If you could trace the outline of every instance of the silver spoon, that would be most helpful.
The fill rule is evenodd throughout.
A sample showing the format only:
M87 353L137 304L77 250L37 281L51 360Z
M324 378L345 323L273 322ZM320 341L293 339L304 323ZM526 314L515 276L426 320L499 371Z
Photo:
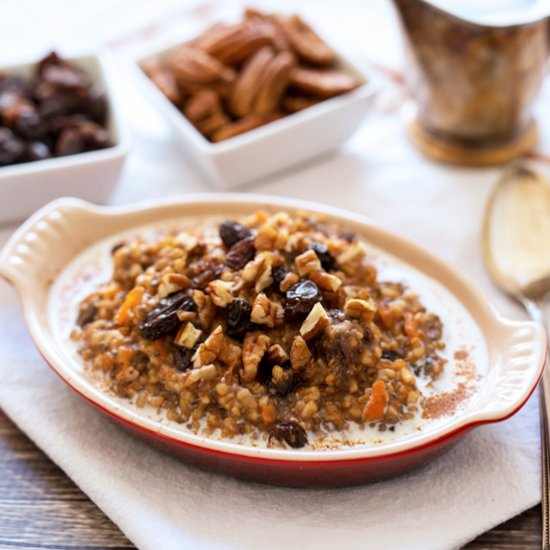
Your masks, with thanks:
M487 204L482 231L482 250L486 268L500 289L521 303L533 320L548 327L545 315L545 302L550 296L550 184L541 176L521 165L513 165L503 176L495 188ZM542 484L542 550L550 550L549 508L550 444L548 419L550 415L550 375L545 368L539 386L541 430Z

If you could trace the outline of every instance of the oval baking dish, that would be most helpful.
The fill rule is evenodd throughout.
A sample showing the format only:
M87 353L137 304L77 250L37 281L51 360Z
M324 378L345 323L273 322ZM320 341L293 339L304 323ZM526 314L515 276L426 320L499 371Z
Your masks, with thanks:
M25 222L7 243L0 256L0 273L19 291L27 324L35 344L51 368L74 390L92 404L135 434L155 445L199 466L262 482L293 486L333 486L351 484L403 473L439 455L475 426L505 420L521 408L534 390L543 368L546 350L546 337L542 328L533 322L506 320L499 316L483 296L455 270L420 248L380 228L362 216L330 207L289 199L250 195L207 194L123 207L98 207L76 199L61 199L46 206ZM227 219L250 214L259 209L271 211L311 211L356 232L390 273L393 281L397 277L430 303L429 307L441 317L449 342L446 384L434 390L436 417L424 421L414 430L404 433L398 429L373 441L302 450L270 448L252 443L199 435L167 419L161 413L137 408L129 401L103 391L84 369L82 361L69 337L77 315L76 305L92 282L109 278L105 258L110 257L110 248L125 235L138 235L141 229L153 226Z

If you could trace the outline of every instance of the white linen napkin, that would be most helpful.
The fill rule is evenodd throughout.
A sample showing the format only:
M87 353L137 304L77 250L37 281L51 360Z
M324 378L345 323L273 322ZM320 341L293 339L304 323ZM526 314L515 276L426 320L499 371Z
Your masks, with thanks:
M535 397L514 417L502 423L477 429L443 457L421 469L395 479L352 488L328 490L302 490L278 488L239 481L190 467L130 437L89 406L60 381L35 351L22 321L21 309L14 291L0 280L0 407L37 443L140 548L147 550L193 548L206 549L347 548L439 550L458 547L482 532L536 504L540 500L539 479L538 417ZM501 296L493 287L484 272L478 242L480 220L486 199L500 170L455 169L426 161L408 144L397 111L382 100L356 136L338 152L253 186L255 192L311 199L364 213L384 226L405 235L455 265L479 285L508 316L518 317L523 313ZM188 164L166 123L130 85L119 84L125 96L124 105L135 145L123 179L111 199L116 204L152 197L211 190ZM348 2L353 9L339 11L339 17L331 20L335 33L361 24L356 15L362 3ZM542 148L550 144L550 121L543 118L542 103L550 99L550 90L547 85L538 109L543 137ZM321 22L333 8L328 2L310 3L305 11ZM377 10L383 2L368 2L373 15L364 24L375 33ZM0 245L7 239L13 228L0 230Z

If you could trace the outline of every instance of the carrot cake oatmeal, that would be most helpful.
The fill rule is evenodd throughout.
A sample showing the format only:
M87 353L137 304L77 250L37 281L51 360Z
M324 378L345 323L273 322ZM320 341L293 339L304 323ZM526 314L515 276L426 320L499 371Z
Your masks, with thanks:
M186 424L193 432L231 437L245 434L268 441L268 445L299 448L308 445L308 434L345 430L353 424L365 429L384 431L421 413L423 396L416 379L435 380L444 368L442 324L438 316L426 310L416 295L400 282L380 281L365 244L353 233L310 213L289 214L285 212L270 214L260 211L249 217L191 228L166 230L150 239L133 238L112 248L113 276L81 302L73 337L90 373L101 378L115 395L132 399L138 408L148 405L164 410L168 420Z

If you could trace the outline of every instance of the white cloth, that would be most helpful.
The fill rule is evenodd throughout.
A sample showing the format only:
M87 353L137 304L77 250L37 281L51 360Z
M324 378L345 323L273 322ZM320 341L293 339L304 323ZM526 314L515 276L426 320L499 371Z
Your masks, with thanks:
M540 498L537 406L533 398L521 412L505 422L476 429L445 456L426 467L399 478L352 488L333 490L294 490L247 483L191 468L129 437L79 398L50 371L34 349L23 323L16 292L0 281L0 406L97 504L140 549L163 550L187 548L220 549L290 548L403 549L439 549L457 548L480 533L536 504ZM427 161L408 144L397 111L383 98L354 138L338 152L253 186L255 192L311 199L367 214L384 226L407 236L455 265L483 288L506 314L517 317L522 312L500 295L484 273L478 242L480 221L486 198L500 170L454 169ZM119 83L134 144L127 168L111 202L117 204L151 197L212 190L188 164L165 121L121 78ZM123 30L131 30L154 18L148 12L151 2L98 1L93 3L61 1L47 4L32 0L17 3L42 14L24 37L37 36L31 45L9 27L18 24L19 11L7 8L0 26L0 42L19 52L38 54L56 38L65 52L111 38ZM342 0L336 9L331 2L305 3L301 9L339 43L344 43L378 61L399 65L399 50L392 15L384 2L361 3ZM550 142L550 120L541 120L543 150ZM174 0L155 1L159 13L176 9ZM0 244L6 240L13 228L0 231ZM277 9L292 9L290 1L279 2ZM192 24L192 19L180 17L183 26ZM543 93L549 101L550 88Z

